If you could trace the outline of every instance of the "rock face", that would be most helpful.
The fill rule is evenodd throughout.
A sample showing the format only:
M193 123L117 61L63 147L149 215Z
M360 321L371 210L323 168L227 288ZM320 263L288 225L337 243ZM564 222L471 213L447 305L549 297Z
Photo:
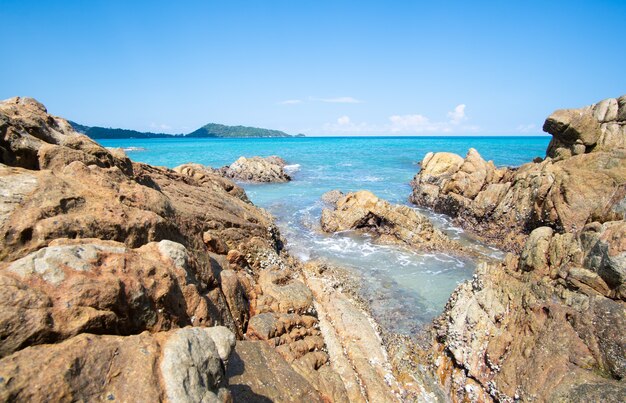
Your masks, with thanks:
M431 352L431 363L435 373L454 401L597 401L620 402L626 399L624 379L626 364L626 282L626 223L623 219L626 152L604 130L619 118L613 118L616 100L610 100L579 111L558 111L547 120L546 126L555 136L545 161L525 165L516 170L499 170L484 161L472 150L462 162L453 157L434 159L437 154L425 157L422 171L414 180L413 200L457 216L460 222L485 232L487 240L495 241L499 233L505 242L492 242L520 252L508 255L502 263L480 264L472 281L462 284L451 297L442 316L436 322L436 342ZM569 145L585 142L587 149L582 153L564 151L565 139L573 139ZM596 122L589 120L590 110ZM616 148L607 150L606 143Z
M0 103L0 348L0 401L75 401L99 400L190 401L272 400L347 401L346 385L329 363L325 336L319 328L313 292L305 283L301 265L283 250L283 241L270 215L252 205L240 186L204 167L190 163L172 170L132 162L119 150L109 150L73 131L66 120L49 115L44 106L30 98L14 98ZM235 338L252 340L238 343L232 356Z
M187 328L151 334L147 332L127 337L104 335L82 334L58 344L29 347L0 360L0 398L4 401L150 401L195 402L199 401L224 402L232 401L231 395L227 388L224 357L228 357L235 344L234 336L227 328Z
M263 157L255 157L247 158L242 156L229 166L223 167L217 170L223 176L234 180L246 182L259 182L263 183L274 182L287 182L292 179L284 170L286 163L283 159L277 156Z
M544 123L543 130L554 136L547 150L547 156L557 159L565 159L573 155L577 155L594 151L607 151L617 148L626 148L626 94L616 99L614 98L604 100L596 104L579 109L570 109L558 110L548 117Z
M425 250L437 249L442 250L460 250L461 246L450 239L433 225L426 217L407 206L399 205L394 205L377 197L369 191L358 191L338 198L334 204L334 210L324 209L321 216L321 228L327 232L334 232L350 230L355 230L376 236L378 241L385 243L392 243L405 245Z
M529 163L514 169L496 168L491 161L485 162L475 149L470 149L465 159L449 153L428 153L422 162L422 169L411 182L413 190L409 201L452 216L462 226L487 242L511 251L519 251L528 235L533 229L547 225L559 232L579 232L585 224L594 221L604 222L623 218L626 210L626 122L618 119L605 122L607 116L612 117L615 113L601 112L606 105L619 105L618 100L607 100L596 105L578 110L556 111L546 122L545 128L554 136L548 150L548 158L540 162ZM563 147L565 139L572 139L573 148L583 136L588 145L582 152L567 153ZM584 124L575 119L570 122L565 116L584 116Z
M540 227L532 232L519 259L511 253L503 264L479 265L474 279L458 288L449 301L444 314L437 322L438 340L441 346L434 360L444 384L458 400L468 396L490 395L500 400L512 400L517 396L524 400L557 401L623 401L626 396L626 386L623 382L626 369L626 309L625 282L616 280L626 267L621 260L626 254L622 239L626 236L624 221L587 225L578 238L572 234L556 234L550 227ZM604 270L594 262L607 262Z

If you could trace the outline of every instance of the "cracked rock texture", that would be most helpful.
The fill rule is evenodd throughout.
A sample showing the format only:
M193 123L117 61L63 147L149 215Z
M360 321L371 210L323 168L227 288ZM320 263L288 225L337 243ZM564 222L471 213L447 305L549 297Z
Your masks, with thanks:
M541 226L549 226L559 232L578 232L588 223L621 220L626 212L626 119L620 111L626 112L625 97L606 100L586 108L557 111L546 120L544 129L553 135L545 161L528 163L518 168L497 168L491 161L486 162L475 149L470 149L465 158L449 153L427 153L421 164L422 169L411 182L413 190L409 200L414 203L454 217L457 223L484 241L498 246L506 250L519 252L530 231ZM588 145L577 149L580 142Z
M623 129L619 98L579 110L559 111L546 120L546 127L554 136L545 161L527 164L517 169L499 169L481 159L473 149L465 159L449 154L428 154L414 182L413 201L451 214L466 226L472 225L487 241L514 250L500 263L479 264L473 279L459 286L450 298L443 314L435 321L436 339L430 354L431 369L453 401L594 401L621 402L626 400L626 223L623 218L626 159L622 129L608 129L613 123ZM576 145L580 139L586 146L585 151L569 153L560 149L567 140Z
M285 171L286 162L281 158L277 156L261 157L256 156L248 158L242 156L230 165L214 170L224 177L243 182L258 182L262 183L279 182L288 182L292 179Z
M326 208L322 211L321 220L321 227L323 231L332 233L341 231L352 230L373 235L377 242L398 244L422 250L440 250L453 251L462 249L461 245L447 237L443 232L433 226L429 219L408 206L392 204L379 198L369 191L363 190L345 195L335 191L329 192L323 196L323 200L333 206L333 210Z
M304 282L301 265L283 250L283 241L270 215L251 204L242 188L210 169L191 163L172 170L131 162L121 150L109 150L73 130L66 120L50 115L42 104L31 98L14 98L0 102L0 335L0 401L92 401L96 400L193 402L198 401L349 401L343 380L329 364L326 339L319 327L313 292ZM239 164L244 180L279 175L285 162L273 158Z

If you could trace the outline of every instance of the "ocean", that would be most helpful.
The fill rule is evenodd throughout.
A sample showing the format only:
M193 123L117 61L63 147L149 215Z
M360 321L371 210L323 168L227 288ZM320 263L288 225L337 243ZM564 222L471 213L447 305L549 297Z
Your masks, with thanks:
M319 232L319 219L323 205L319 197L328 190L338 189L344 192L366 189L391 202L409 204L407 199L411 191L409 183L419 169L418 164L427 152L448 151L464 156L472 146L487 160L492 160L498 166L518 166L538 156L544 157L550 136L524 137L332 137L243 139L144 139L98 140L105 147L123 147L132 160L170 168L189 162L218 167L229 164L240 157L278 155L287 161L293 182L281 184L242 184L252 202L273 214L292 254L303 260L320 258L348 269L363 282L362 297L368 301L375 319L386 329L403 334L412 335L441 312L450 294L459 283L472 277L476 262L440 253L418 253L398 247L374 244L367 236L348 233L330 235ZM446 217L420 209L451 237L470 243L476 243ZM496 249L478 245L485 254L500 258L503 254Z

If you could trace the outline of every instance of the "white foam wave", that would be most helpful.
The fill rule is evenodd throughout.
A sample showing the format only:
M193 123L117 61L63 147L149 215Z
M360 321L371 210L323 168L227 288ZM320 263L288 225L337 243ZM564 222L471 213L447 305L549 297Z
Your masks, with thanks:
M294 173L300 170L301 166L300 164L293 164L289 165L286 165L282 168L288 173Z

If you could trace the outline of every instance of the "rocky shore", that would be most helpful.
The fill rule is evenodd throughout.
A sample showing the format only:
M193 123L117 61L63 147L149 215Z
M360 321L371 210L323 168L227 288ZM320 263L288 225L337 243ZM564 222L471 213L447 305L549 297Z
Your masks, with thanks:
M487 241L519 253L510 253L502 263L479 265L472 281L461 285L451 297L442 316L436 322L436 342L430 352L431 365L452 401L591 401L618 402L626 400L625 370L626 366L626 282L626 225L624 221L626 174L626 150L623 142L626 137L626 107L623 96L578 110L557 111L548 118L544 128L554 135L545 160L524 165L518 169L498 169L471 150L465 159L453 154L441 153L427 155L422 164L422 170L414 179L412 201L452 215L461 224Z
M554 112L543 127L553 135L546 158L517 168L498 168L471 149L465 158L449 153L428 153L412 183L412 202L451 215L458 223L485 242L511 251L502 262L482 262L471 281L459 286L431 330L415 340L390 334L377 326L349 273L322 262L300 262L285 251L285 242L269 214L251 204L244 190L231 180L268 182L288 180L282 159L244 159L220 170L189 163L171 170L133 162L120 150L108 150L73 130L66 120L48 114L44 106L29 97L0 101L0 320L0 400L9 401L267 401L348 402L433 401L626 401L626 345L626 97L579 109ZM329 207L322 213L321 226L326 232L352 230L368 234L380 241L422 250L462 251L461 247L410 207L391 204L363 190L345 195L334 191L322 197Z
M474 149L470 149L465 158L451 153L428 153L421 162L422 169L412 181L411 202L451 216L464 228L485 241L510 251L519 252L531 231L542 226L550 226L558 232L578 233L588 223L594 221L602 222L623 219L626 208L623 201L626 194L626 170L624 166L626 147L626 97L610 99L582 109L557 111L545 120L544 129L553 135L545 160L540 159L517 168L497 168L491 161L487 162Z
M440 230L434 227L427 217L404 205L395 205L379 198L369 191L359 191L345 195L335 190L325 193L321 198L332 208L326 208L322 211L320 223L323 231L331 233L343 231L353 230L374 236L377 242L402 245L419 250L463 251L463 247L458 243L452 240Z
M395 401L404 393L395 380L375 327L362 327L371 319L338 291L332 297L342 301L340 308L329 301L324 284L283 250L283 240L269 215L251 204L241 188L204 166L188 165L171 170L130 161L121 150L108 150L73 130L66 120L48 114L44 106L30 98L14 98L0 103L0 231L3 235L0 246L0 395L1 401L100 400L196 401ZM352 344L356 334L364 340ZM376 351L376 361L368 359Z

